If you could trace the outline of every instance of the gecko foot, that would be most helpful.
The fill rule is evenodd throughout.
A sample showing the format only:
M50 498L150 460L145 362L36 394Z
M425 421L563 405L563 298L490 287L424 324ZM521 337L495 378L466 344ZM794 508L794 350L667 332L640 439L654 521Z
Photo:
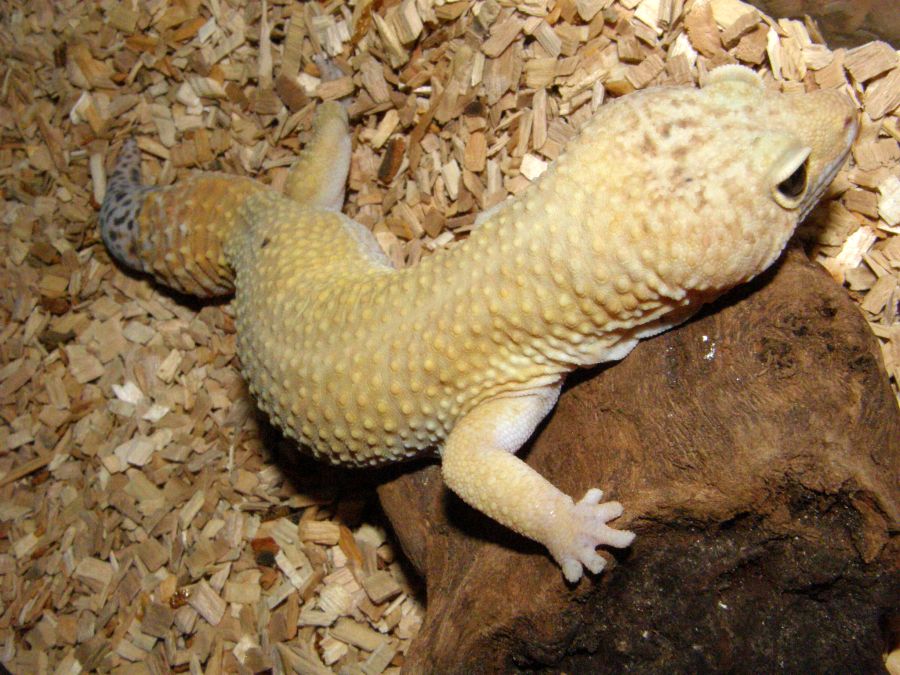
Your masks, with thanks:
M568 512L560 515L568 521L568 526L561 527L557 539L548 545L550 552L560 565L566 580L572 583L577 582L582 576L582 566L595 574L601 572L607 562L595 550L597 546L606 545L618 548L625 548L631 544L635 536L634 532L619 530L610 527L605 523L620 516L623 512L623 506L617 501L601 503L603 492L598 489L589 489L578 503L569 503Z
M333 60L325 54L316 54L311 58L318 68L319 68L322 80L326 82L339 79L345 75Z
M322 82L328 82L342 78L345 74L338 66L333 59L324 54L317 54L312 57L313 61L319 69ZM352 103L352 96L345 96L337 100L347 111Z

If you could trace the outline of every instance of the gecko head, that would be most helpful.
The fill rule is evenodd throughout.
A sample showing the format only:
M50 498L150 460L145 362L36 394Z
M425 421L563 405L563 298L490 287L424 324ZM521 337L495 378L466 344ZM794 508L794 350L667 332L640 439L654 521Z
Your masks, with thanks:
M845 160L858 129L856 109L847 97L836 91L784 93L767 89L758 74L741 66L725 66L710 72L702 88L693 92L697 110L685 104L679 118L688 130L687 115L702 115L700 128L672 140L663 170L674 207L671 211L674 226L667 239L669 262L680 288L715 295L755 276L774 263L797 226L818 201Z
M858 129L857 112L850 100L839 92L831 90L785 94L766 90L758 74L743 66L721 66L710 73L701 91L713 101L720 100L728 108L730 103L758 101L754 111L748 111L743 135L748 136L751 162L756 157L753 173L764 181L757 189L768 188L770 198L797 222L802 221L821 196L844 162Z
M777 258L795 229L825 191L846 158L857 129L857 113L849 98L835 91L784 93L768 88L755 72L733 64L710 71L702 88L658 87L624 97L602 107L548 178L546 194L564 196L566 205L588 204L579 220L587 222L595 266L615 275L623 288L631 284L658 288L663 295L686 292L704 302L760 273Z

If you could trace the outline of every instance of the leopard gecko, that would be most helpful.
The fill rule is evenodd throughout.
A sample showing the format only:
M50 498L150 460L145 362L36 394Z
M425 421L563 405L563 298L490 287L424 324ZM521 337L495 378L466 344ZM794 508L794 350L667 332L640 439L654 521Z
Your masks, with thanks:
M770 89L754 71L730 64L709 72L702 87L657 87L627 95L602 105L556 161L527 189L487 212L465 242L438 252L410 268L395 269L369 230L340 212L352 152L347 113L340 103L326 102L317 109L312 140L300 155L281 193L247 177L202 172L165 188L141 186L139 148L130 140L120 152L100 213L101 237L116 260L182 292L208 297L234 293L238 353L251 393L276 426L319 458L344 465L378 465L437 450L445 484L472 507L547 548L570 583L605 566L597 546L628 547L635 535L606 524L624 512L619 502L602 502L602 491L592 487L576 502L515 455L555 404L565 375L574 369L624 358L639 341L675 326L727 290L756 276L776 260L795 228L820 197L844 161L857 129L856 110L839 92L783 93Z

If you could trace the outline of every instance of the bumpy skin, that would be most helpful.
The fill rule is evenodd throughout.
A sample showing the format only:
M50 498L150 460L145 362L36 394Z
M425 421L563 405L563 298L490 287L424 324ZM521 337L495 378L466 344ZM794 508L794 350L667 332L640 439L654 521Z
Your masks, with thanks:
M159 191L138 187L135 154L126 146L101 215L104 238L115 257L181 290L211 295L228 289L234 269L239 355L253 394L274 422L317 456L336 463L373 466L439 447L446 484L464 500L505 525L546 545L570 582L604 567L597 545L628 546L634 535L605 525L623 512L618 502L600 503L601 491L592 488L576 503L513 455L555 403L564 376L574 368L624 357L639 340L682 322L706 302L762 271L778 257L788 238L841 166L857 127L851 102L832 91L789 96L767 91L752 71L728 65L711 73L704 88L659 88L626 96L605 106L532 188L493 211L465 242L404 270L393 269L367 230L338 212L350 155L345 113L336 103L320 107L316 139L288 180L288 198L249 180L208 175Z

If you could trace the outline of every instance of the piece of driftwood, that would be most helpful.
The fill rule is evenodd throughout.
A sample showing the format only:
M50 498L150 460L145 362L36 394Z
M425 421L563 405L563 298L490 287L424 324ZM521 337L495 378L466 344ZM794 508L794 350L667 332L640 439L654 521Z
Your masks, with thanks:
M725 298L690 324L640 344L621 364L572 378L552 418L538 433L527 456L529 463L568 493L580 497L587 488L601 486L627 509L617 525L637 531L637 541L600 575L569 587L545 551L468 508L443 486L436 464L403 474L379 488L380 499L409 558L427 580L427 616L405 664L408 672L505 672L517 668L546 668L555 672L880 672L895 622L899 583L896 528L900 495L900 415L882 366L877 342L844 292L796 250L773 272Z
M869 0L862 2L855 0L751 0L749 1L772 16L802 18L807 14L816 21L831 45L838 46L855 46L876 36L896 44L900 43L900 14L897 10L895 0Z

